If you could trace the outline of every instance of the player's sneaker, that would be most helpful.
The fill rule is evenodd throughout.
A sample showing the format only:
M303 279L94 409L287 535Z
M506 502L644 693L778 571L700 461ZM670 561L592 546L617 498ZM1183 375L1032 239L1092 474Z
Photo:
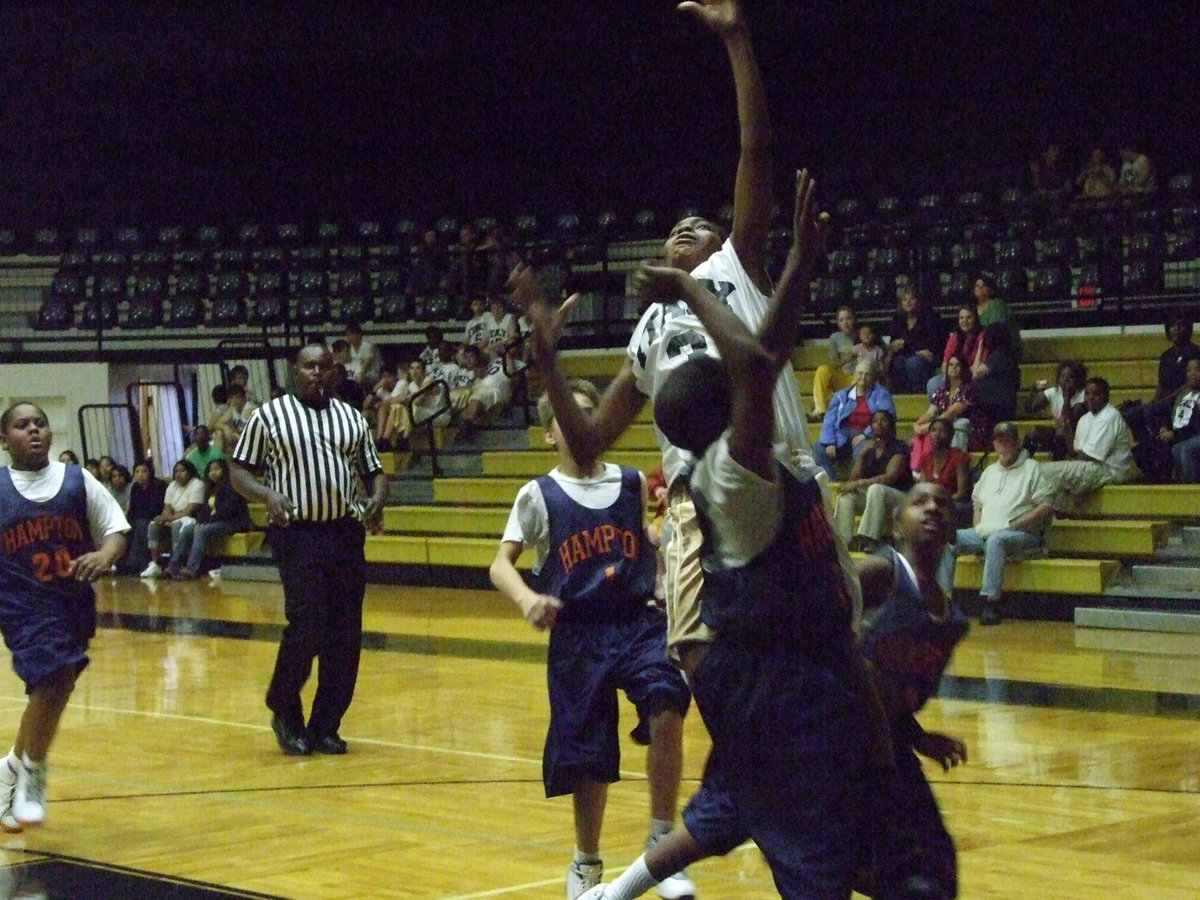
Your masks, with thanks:
M152 560L146 568L141 572L139 577L144 578L158 578L162 572L157 562Z
M13 802L16 790L17 780L17 773L12 766L11 762L6 758L0 768L0 830L9 833L19 833L24 829L13 813Z
M599 884L582 893L577 900L606 900L608 884Z
M685 868L665 878L655 887L656 894L665 900L694 900L696 893L696 889ZM647 842L646 849L648 850L658 842L659 838L651 837Z
M593 864L581 863L573 861L568 868L566 878L566 894L567 900L577 900L586 892L599 885L603 875L603 863L599 862Z
M44 762L35 763L25 757L22 764L17 767L17 777L12 805L12 811L17 822L24 826L40 825L44 821L45 815L46 767Z

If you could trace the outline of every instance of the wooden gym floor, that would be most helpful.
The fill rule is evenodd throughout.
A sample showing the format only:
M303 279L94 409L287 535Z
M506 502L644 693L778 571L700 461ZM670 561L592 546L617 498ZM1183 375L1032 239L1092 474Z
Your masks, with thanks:
M558 898L573 842L569 799L545 800L539 779L546 714L542 638L493 592L370 586L365 623L368 632L357 695L341 731L352 747L347 757L284 758L276 748L262 700L282 619L278 584L146 582L116 578L99 584L101 628L51 755L48 822L39 830L0 836L0 897L151 897L424 898L431 900ZM1200 637L1081 630L1062 623L1007 622L992 629L975 628L957 654L942 694L922 715L926 727L962 736L969 746L969 764L948 774L927 769L959 848L963 898L1196 898L1200 892ZM604 834L604 856L611 875L637 856L645 836L644 755L627 742L622 763L626 779L611 789ZM757 849L746 845L723 859L705 861L692 870L701 899L776 897ZM697 715L687 722L684 799L695 789L708 745ZM0 678L0 717L11 736L24 706L22 687L6 666Z

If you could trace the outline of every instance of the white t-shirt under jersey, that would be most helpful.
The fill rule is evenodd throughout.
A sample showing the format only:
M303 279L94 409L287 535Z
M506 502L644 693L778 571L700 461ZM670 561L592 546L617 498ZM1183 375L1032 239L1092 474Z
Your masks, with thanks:
M127 532L130 527L120 507L109 491L85 469L82 473L86 493L89 530L94 544L98 547L107 535L116 532ZM66 468L64 464L51 459L44 468L36 471L9 469L13 484L17 491L28 500L38 504L56 497L62 488Z
M632 362L637 387L652 400L667 375L693 353L701 352L717 357L717 349L698 319L682 300L671 303L655 303L642 315L626 350ZM726 303L751 330L757 332L760 328L770 301L754 284L741 263L731 242L728 238L721 248L690 273L720 300ZM790 465L792 455L797 452L811 456L811 447L806 428L806 417L790 362L780 374L774 394L776 450L781 461ZM659 443L663 456L663 471L669 485L693 460L690 454L670 444L656 428Z

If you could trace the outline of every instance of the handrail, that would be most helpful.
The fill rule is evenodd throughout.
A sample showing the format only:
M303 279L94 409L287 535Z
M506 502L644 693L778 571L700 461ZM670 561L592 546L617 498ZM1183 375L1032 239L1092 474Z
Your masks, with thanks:
M443 379L436 379L406 399L403 404L408 408L409 416L414 428L421 426L427 429L432 476L440 478L441 472L437 457L437 450L435 434L436 419L443 414L452 410L449 399L450 385ZM440 407L432 411L428 411L422 406L422 411L427 416L418 422L415 412L414 405L419 398L429 393L436 388L440 388L442 403Z

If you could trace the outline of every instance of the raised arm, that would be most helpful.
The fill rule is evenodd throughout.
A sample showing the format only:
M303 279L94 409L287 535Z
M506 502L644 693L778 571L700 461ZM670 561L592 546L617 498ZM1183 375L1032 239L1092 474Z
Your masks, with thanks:
M547 299L536 269L521 263L511 273L506 288L518 305L525 310L533 327L531 339L533 356L565 441L574 459L581 465L587 467L597 460L633 422L647 398L638 388L631 361L627 358L618 374L605 391L595 412L589 414L579 408L557 358L557 343L565 322L579 295L571 295L558 309L553 309Z
M820 227L812 220L811 209L814 184L806 170L797 173L793 244L781 279L766 313L761 334L755 336L728 306L722 303L688 274L678 269L643 266L634 276L635 288L647 299L682 296L713 340L731 383L730 453L742 466L766 476L770 470L770 452L774 431L772 396L776 380L794 345L799 311L808 298L808 277L820 238Z
M766 294L770 289L770 281L766 271L767 242L773 198L771 185L772 171L771 144L772 140L768 109L760 72L738 0L701 0L679 4L677 8L698 18L722 39L729 57L735 87L739 130L739 157L734 192L734 211L731 240L743 265L758 288Z

